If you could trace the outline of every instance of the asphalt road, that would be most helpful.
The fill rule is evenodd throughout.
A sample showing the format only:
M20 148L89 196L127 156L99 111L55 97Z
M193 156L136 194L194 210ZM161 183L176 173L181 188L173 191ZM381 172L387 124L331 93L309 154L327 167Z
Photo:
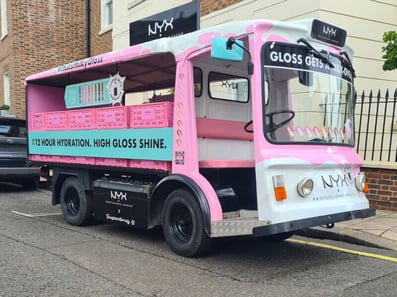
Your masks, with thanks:
M74 227L64 223L59 207L50 206L51 194L46 190L26 191L0 183L0 296L164 296L168 297L189 296L358 296L397 296L397 263L293 242L269 243L253 238L230 238L217 240L211 254L205 258L188 259L177 256L168 247L164 240L161 229L144 232L122 226L99 224L86 227ZM348 249L359 249L396 257L392 252L344 244ZM323 241L329 244L342 245L338 242ZM312 239L293 237L305 240Z

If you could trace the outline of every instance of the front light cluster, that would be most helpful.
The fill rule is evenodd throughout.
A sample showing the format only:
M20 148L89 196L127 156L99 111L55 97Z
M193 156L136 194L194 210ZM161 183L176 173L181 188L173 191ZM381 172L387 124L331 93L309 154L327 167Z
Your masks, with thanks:
M362 173L360 173L356 176L355 181L355 185L358 191L366 193L368 192L368 184L366 183L366 179L364 174Z
M273 176L273 183L277 201L283 200L287 198L286 193L284 181L284 177L281 175ZM300 196L304 198L308 196L312 193L314 186L314 181L310 178L306 177L300 181L297 185L297 191ZM365 176L363 173L359 173L355 178L355 185L358 191L366 193L368 192L368 185L366 182Z
M310 178L305 178L299 182L297 186L297 190L298 194L302 197L306 197L313 191L314 183L312 179Z

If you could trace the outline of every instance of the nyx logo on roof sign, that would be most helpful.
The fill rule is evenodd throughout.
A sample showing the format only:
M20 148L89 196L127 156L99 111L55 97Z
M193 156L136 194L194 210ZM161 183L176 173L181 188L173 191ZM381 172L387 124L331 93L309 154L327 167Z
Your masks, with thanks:
M313 21L312 26L311 37L316 39L339 47L343 47L345 44L346 37L347 33L346 30L337 27L321 21L320 21L316 19L314 20Z
M140 20L135 21L129 24L130 28L130 45L133 45L163 37L172 37L195 31L199 29L199 24L200 8L199 1L194 1L162 12Z
M156 21L154 24L148 24L148 36L154 35L158 34L161 38L163 33L167 32L167 30L174 30L173 23L174 18L172 16L171 19L167 21L167 19L165 19L160 22Z

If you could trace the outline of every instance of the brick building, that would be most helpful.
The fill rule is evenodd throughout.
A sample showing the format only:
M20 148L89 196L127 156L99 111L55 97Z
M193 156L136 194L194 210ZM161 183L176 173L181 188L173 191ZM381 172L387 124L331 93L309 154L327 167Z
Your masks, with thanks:
M99 0L73 0L69 1L55 0L50 1L0 0L0 22L1 28L0 51L0 107L5 104L10 106L10 112L20 117L25 117L25 103L24 80L26 76L62 64L111 50L111 22L100 14L107 12L104 5L108 5L109 10L113 1Z
M217 11L227 7L231 5L243 1L241 0L220 0L216 1L206 0L201 0L200 6L201 16L203 16L209 14L209 13Z

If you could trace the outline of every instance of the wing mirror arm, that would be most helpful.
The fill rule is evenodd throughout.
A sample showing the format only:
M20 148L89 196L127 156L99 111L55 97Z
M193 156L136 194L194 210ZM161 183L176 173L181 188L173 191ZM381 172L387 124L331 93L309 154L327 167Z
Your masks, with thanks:
M235 45L239 47L244 51L246 52L248 56L247 71L249 75L252 75L254 71L254 64L252 63L251 54L248 49L236 42L235 38L234 37L230 37L227 41L226 44L226 48L227 50L231 50L233 45Z

